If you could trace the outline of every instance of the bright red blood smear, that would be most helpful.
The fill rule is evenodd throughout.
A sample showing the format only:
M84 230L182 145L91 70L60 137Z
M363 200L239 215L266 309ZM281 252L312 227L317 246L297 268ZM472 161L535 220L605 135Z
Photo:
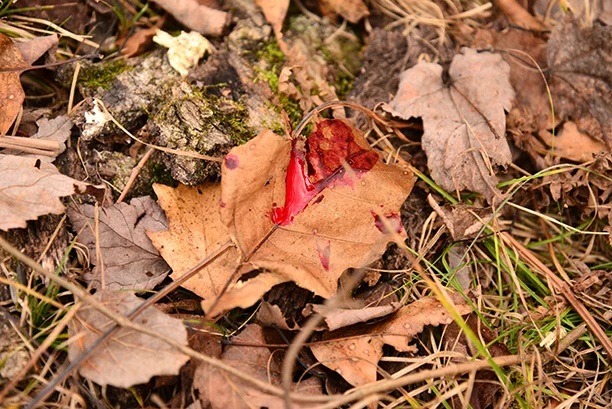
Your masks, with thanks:
M321 264L324 269L324 270L329 271L330 264L331 248L331 244L330 240L328 240L326 246L323 247L318 244L317 245L317 253L320 260Z
M388 222L392 226L396 233L400 233L403 231L403 227L400 216L397 214L392 212L384 215ZM376 227L380 232L384 234L388 233L385 223L381 219L379 215L373 212L371 212L374 218L374 223Z
M310 182L305 164L304 155L294 142L287 171L286 184L285 203L283 207L273 207L271 216L273 223L280 225L286 225L291 223L296 215L301 212L322 188L315 185Z
M314 198L324 189L333 184L353 185L350 177L344 178L342 162L346 161L355 171L362 173L368 171L375 165L379 158L376 152L363 148L355 142L352 130L348 125L341 121L335 120L326 120L317 124L317 129L308 137L306 154L294 140L293 144L286 179L285 205L281 207L273 206L270 216L275 224L284 226L293 222L295 216L305 209L310 202ZM226 167L228 160L226 156Z
M233 170L237 168L239 164L239 157L233 154L227 154L225 158L225 165L229 170Z

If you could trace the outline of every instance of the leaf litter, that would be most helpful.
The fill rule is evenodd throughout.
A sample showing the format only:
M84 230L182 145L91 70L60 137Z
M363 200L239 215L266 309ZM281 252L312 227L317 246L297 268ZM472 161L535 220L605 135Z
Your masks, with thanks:
M599 241L611 222L609 162L608 112L605 64L610 30L605 24L581 25L572 19L557 23L549 37L541 21L512 0L499 9L514 23L536 27L538 32L493 39L494 46L477 47L470 35L486 15L471 14L470 26L464 25L461 5L435 6L439 14L453 17L448 43L444 29L416 20L414 27L428 47L418 48L421 55L376 52L374 43L365 46L369 61L405 70L395 97L387 94L398 78L391 78L372 105L383 102L385 110L406 121L422 120L424 127L401 128L398 122L363 123L368 139L350 122L317 118L308 137L278 135L280 126L260 120L255 139L237 141L223 130L225 144L212 154L225 158L216 177L213 169L205 185L172 187L156 184L154 188L160 207L148 196L113 205L106 199L96 215L92 204L71 204L67 215L80 249L87 249L88 261L69 256L68 275L77 262L84 265L80 279L96 291L93 297L112 307L117 315L125 316L144 302L128 291L154 290L169 276L191 292L156 293L172 299L158 310L149 307L134 320L158 331L162 339L120 329L103 341L103 347L78 365L81 375L97 384L128 388L160 375L177 375L189 358L163 342L163 336L186 347L188 325L194 347L212 359L183 369L180 377L157 379L157 386L180 379L183 393L193 384L197 391L187 402L184 393L177 394L168 406L200 405L214 407L285 407L281 386L303 395L292 407L308 406L306 396L344 404L359 399L349 385L389 394L383 398L434 402L417 388L393 392L401 381L421 376L420 387L435 388L451 407L511 404L513 398L535 403L520 380L508 385L499 372L464 370L438 374L448 362L484 363L471 358L486 351L493 357L536 350L540 332L550 338L540 319L554 318L565 335L566 319L561 309L547 310L547 287L521 265L508 248L495 246L498 258L491 259L489 232L501 226L532 241L531 249L537 253L545 235L549 251L540 258L547 261L558 241L549 238L549 227L525 231L535 215L515 214L510 228L509 213L496 208L504 198L545 211L553 199L576 213L563 222L571 224L586 216L593 235L588 246L562 232L563 255L554 266L569 283L576 279L575 292L598 300L588 307L605 320L606 292L589 269L605 272L607 259ZM175 110L183 122L189 122L189 104L204 107L197 130L206 135L207 111L270 85L282 112L288 99L305 111L341 94L331 69L331 42L337 38L368 42L370 24L377 33L393 0L375 0L371 3L324 0L290 11L288 1L258 2L265 15L259 15L255 6L237 2L230 16L213 1L153 2L167 9L189 29L197 13L206 13L197 30L213 37L211 55L184 69L180 87L191 100L215 94L215 102L186 101ZM47 213L63 214L61 198L86 189L85 176L98 182L100 175L90 167L92 152L128 151L123 137L109 134L105 141L79 138L84 130L78 113L39 120L37 133L17 123L12 131L55 146L44 155L12 148L0 152L1 193L0 220L10 236L43 223L25 223ZM110 319L82 305L70 325L69 358L74 363L111 324ZM478 283L473 305L451 290L454 310L451 314L420 279L431 273L447 285L469 291ZM529 179L508 198L503 189L522 165L527 173L567 160L587 163ZM8 40L3 67L24 68L55 45L53 37L30 42L30 56L22 64ZM258 65L260 86L254 87L252 49L269 51L276 44L285 57L267 73ZM510 56L514 41L526 41L523 48L544 68L556 114L553 119L541 73ZM0 73L8 85L3 90L9 109L2 126L9 130L22 105L9 103L20 88L19 72ZM546 396L572 395L555 373L529 373L524 364L519 373L525 380L547 375ZM307 369L285 374L282 361L294 357L285 345L306 341L296 360ZM344 66L341 72L366 88L375 74L371 64L360 73ZM127 125L147 141L147 130L156 131L154 122L142 127L142 115L159 115L141 107L140 119ZM312 10L333 21L364 22L365 32L317 19ZM396 257L406 237L426 272L409 257ZM310 35L299 27L306 22L318 30L323 43L308 47ZM428 369L406 375L409 362L434 364L433 377ZM332 308L322 302L344 292L345 302ZM221 248L223 253L196 271L192 268ZM365 267L364 277L352 288L353 270ZM472 329L486 346L478 345L461 331ZM65 163L71 158L85 169L80 174ZM316 318L323 321L311 334L307 323ZM571 353L560 349L565 365L572 366ZM207 75L191 75L209 60ZM414 231L406 232L407 220L420 220ZM542 356L546 365L556 365L547 349ZM416 38L394 30L399 41ZM523 306L506 302L518 293ZM335 106L333 117L344 117L343 107ZM474 312L465 325L456 317ZM591 408L602 400L596 395L587 402ZM252 54L236 50L242 40ZM12 273L13 266L2 261L2 271ZM223 334L228 334L222 349L216 340ZM34 179L25 187L16 176ZM561 211L544 221L564 219ZM515 364L532 358L513 355ZM153 156L145 154L136 172ZM222 365L229 364L239 372L226 372ZM481 195L493 208L481 208ZM270 388L259 389L255 381L266 382ZM575 247L586 253L578 262ZM238 75L224 77L229 66ZM138 157L138 146L132 146L129 153ZM585 353L581 360L601 359ZM204 317L196 311L201 299ZM91 195L78 199L93 204ZM147 100L147 89L136 92ZM503 332L485 331L498 325ZM550 311L540 316L529 311ZM521 84L529 76L532 86ZM420 177L415 187L413 171ZM258 324L247 323L252 315Z

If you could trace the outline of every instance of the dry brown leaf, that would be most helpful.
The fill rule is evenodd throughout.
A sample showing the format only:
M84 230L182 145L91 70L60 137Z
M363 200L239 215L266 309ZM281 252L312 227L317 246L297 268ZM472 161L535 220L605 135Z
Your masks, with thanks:
M448 191L470 190L483 194L489 202L501 195L496 186L495 166L507 166L513 160L505 136L505 112L510 109L514 93L509 81L509 67L499 55L466 48L454 57L449 69L449 74L452 84L448 89L442 79L442 67L436 64L421 62L403 73L397 95L385 108L391 113L401 118L422 117L424 124L422 144L428 158L428 166L435 181Z
M64 212L64 207L59 197L69 196L83 188L86 184L82 183L60 173L53 164L42 162L34 158L0 154L0 230L26 227L26 220L34 220L44 214L60 214Z
M2 108L0 111L0 135L5 135L15 120L22 106L25 96L20 80L20 75L21 71L6 71L0 72L0 105ZM4 34L0 33L0 70L8 70L27 67L21 54L11 39Z
M519 4L518 0L497 0L496 5L507 17L513 23L524 29L530 30L541 31L546 29L545 25L538 20Z
M189 358L161 340L127 328L121 328L104 342L90 358L80 365L79 374L101 385L110 385L122 388L128 388L134 385L148 382L151 377L161 375L176 375ZM75 341L69 344L68 356L72 362L105 332L115 322L88 305L83 305L69 325L70 338ZM150 306L134 319L134 322L145 326L166 338L187 346L187 332L181 321L165 314ZM102 290L91 296L117 314L126 315L143 302L131 292Z
M362 134L340 120L318 122L316 129L306 141L292 142L267 130L244 145L234 148L226 158L222 168L222 186L221 219L229 228L230 235L249 261L244 271L260 268L268 269L283 281L293 281L301 287L327 298L335 294L339 277L346 268L366 265L382 254L393 235L387 232L380 217L387 217L399 236L405 237L399 216L399 209L414 184L412 173L399 167L384 164L376 153L370 149ZM353 170L346 173L341 161L347 161Z
M485 225L491 222L493 218L493 210L490 208L480 208L470 205L459 203L453 206L449 205L439 206L431 194L427 196L430 205L434 210L442 219L454 241L460 241L473 239L482 233Z
M160 6L174 17L178 21L186 27L190 29L198 32L204 35L217 36L221 35L229 21L229 16L227 12L208 7L202 4L197 0L153 0L153 2Z
M210 407L214 409L248 409L257 408L280 409L285 408L283 397L270 395L260 391L240 379L233 377L210 365L202 363L195 371L193 384L199 392L199 397L204 407ZM221 360L244 373L256 379L267 382L277 386L281 385L280 362L281 355L272 353L266 348L236 345L229 345L222 354ZM262 344L266 343L262 327L249 323L239 335L231 340L237 343ZM322 395L320 383L317 378L311 378L292 386L292 390L303 394ZM301 408L309 406L302 404L292 403L291 408Z
M47 150L47 152L53 152L55 156L39 155L40 154L27 153L14 149L5 149L1 154L9 154L19 156L34 158L44 162L53 162L56 156L62 153L66 150L65 142L70 136L73 124L67 116L61 115L50 120L44 117L37 120L38 131L29 138L45 141L55 141L58 145L52 150Z
M290 0L256 0L255 2L258 7L260 7L266 19L272 27L278 41L281 41L282 37L282 26L289 7Z
M165 212L168 219L169 230L148 232L153 244L159 251L161 255L172 268L171 278L175 280L220 246L230 239L227 227L221 222L218 208L221 194L219 185L210 184L196 187L190 187L182 185L175 189L164 185L154 184L154 190L158 197L158 202ZM238 265L240 256L236 248L232 247L213 262L182 285L186 288L207 300L218 296Z
M557 136L548 131L543 129L538 134L550 149L552 155L578 162L585 162L591 160L597 154L608 150L605 144L594 139L588 135L580 131L574 122L569 121L562 124Z
M57 47L59 40L57 33L48 36L36 37L25 42L20 42L15 44L23 56L25 63L29 66L49 51Z
M157 24L156 26L145 28L140 29L130 36L125 42L122 49L121 48L121 53L124 57L129 58L134 57L143 53L152 43L157 30L160 28Z
M586 133L593 138L606 144L608 149L612 149L612 69L612 26L606 26L594 25L590 28L581 28L578 21L568 21L555 27L548 42L547 56L551 75L550 86L555 109L563 119L570 119L575 122L579 130Z
M370 14L366 5L362 0L319 0L319 6L324 15L333 19L338 15L350 22L356 24L363 18Z
M319 304L308 304L302 313L306 316L317 313L323 317L327 330L332 331L355 324L366 322L373 319L384 317L398 310L401 306L399 302L395 302L385 305L369 307L347 309L349 308L332 308Z
M450 314L434 296L422 298L401 308L392 316L380 323L370 326L363 325L330 333L324 336L324 342L311 345L311 350L319 362L340 374L348 382L355 387L376 381L378 360L383 356L382 348L384 344L390 345L400 352L415 352L417 347L407 344L428 325L434 325L449 324L453 322ZM472 311L463 298L453 294L452 299L459 314L464 315Z
M102 288L115 290L128 289L151 290L166 277L169 268L147 236L146 231L159 231L167 228L167 223L163 212L154 200L149 197L131 199L130 204L119 203L109 207L99 209L99 238L94 234L94 205L81 205L77 208L70 206L67 213L74 230L78 233L77 240L89 248L91 262L97 267L91 272L85 274L84 278L95 288ZM102 264L96 255L96 243L98 239L102 258Z

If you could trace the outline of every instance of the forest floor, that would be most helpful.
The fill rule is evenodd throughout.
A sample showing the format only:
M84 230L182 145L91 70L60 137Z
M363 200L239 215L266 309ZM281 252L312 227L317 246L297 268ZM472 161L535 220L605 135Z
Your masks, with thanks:
M0 407L319 408L355 407L532 408L611 408L612 381L612 10L609 1L499 0L492 3L451 0L163 0L64 1L20 0L1 2L0 13Z

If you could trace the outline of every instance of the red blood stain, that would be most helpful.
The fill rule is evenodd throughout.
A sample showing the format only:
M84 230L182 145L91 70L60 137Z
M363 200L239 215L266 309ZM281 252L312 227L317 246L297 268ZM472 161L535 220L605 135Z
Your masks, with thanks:
M396 233L400 233L403 231L403 227L400 216L395 213L391 212L384 215L388 222ZM383 221L379 215L371 211L374 218L374 223L376 227L380 232L384 234L388 233L386 225Z
M319 123L307 140L305 149L296 140L293 143L286 179L285 205L281 207L273 206L270 219L277 225L287 225L291 223L296 215L303 211L314 198L327 187L341 185L353 186L353 178L345 176L343 162L348 163L358 176L368 171L375 165L379 158L376 152L363 148L355 142L352 128L340 120L326 120ZM317 202L323 199L318 197Z
M331 248L331 242L329 239L324 247L319 243L317 243L317 253L322 266L323 267L325 271L329 271L330 264Z
M224 201L220 200L219 202L219 206L222 208L225 208L226 207L226 203Z
M239 157L233 154L227 154L224 161L226 166L228 170L233 170L237 168L239 164Z

